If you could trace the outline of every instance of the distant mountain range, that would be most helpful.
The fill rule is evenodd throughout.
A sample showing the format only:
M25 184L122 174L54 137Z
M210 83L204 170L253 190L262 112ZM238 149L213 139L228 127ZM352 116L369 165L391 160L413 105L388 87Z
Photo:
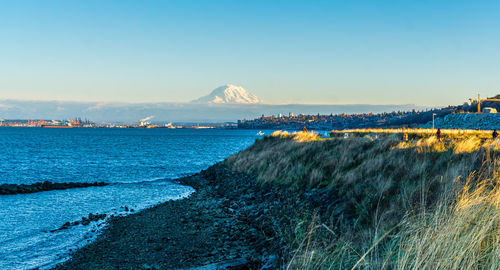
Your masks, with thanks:
M235 122L241 119L252 119L263 115L273 115L282 114L286 115L290 112L308 114L334 114L345 113L349 114L358 113L404 111L415 109L421 109L425 107L414 105L372 105L364 104L342 105L308 105L300 104L278 105L263 104L261 99L247 91L242 87L228 84L217 88L208 95L188 103L110 103L55 101L32 101L10 100L0 100L0 119L55 119L62 120L76 117L85 118L97 122L109 122L134 123L148 116L154 116L154 122Z

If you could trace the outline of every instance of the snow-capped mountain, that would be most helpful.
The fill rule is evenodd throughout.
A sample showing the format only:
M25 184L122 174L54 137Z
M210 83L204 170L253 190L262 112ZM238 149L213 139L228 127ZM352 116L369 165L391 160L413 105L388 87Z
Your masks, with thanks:
M231 84L226 84L226 85L219 87L215 89L208 95L192 101L196 103L207 103L230 104L256 104L262 102L258 97L250 93L240 86L236 86Z

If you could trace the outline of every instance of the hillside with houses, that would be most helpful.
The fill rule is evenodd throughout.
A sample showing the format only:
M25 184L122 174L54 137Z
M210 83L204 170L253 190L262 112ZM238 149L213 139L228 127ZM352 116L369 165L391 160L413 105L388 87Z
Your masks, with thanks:
M262 115L261 117L251 120L242 119L238 121L238 128L247 129L288 129L293 130L305 128L315 130L338 130L358 128L388 128L409 127L413 128L422 127L432 127L433 115L436 127L464 129L495 129L500 128L500 115L496 114L500 109L500 102L492 101L481 101L481 114L477 114L478 106L477 102L466 103L459 105L433 109L423 110L397 111L380 113L340 114L333 114L327 115L317 114L313 115L309 114L300 114L296 115L291 111L288 116L279 114L266 116ZM486 99L499 99L500 95Z

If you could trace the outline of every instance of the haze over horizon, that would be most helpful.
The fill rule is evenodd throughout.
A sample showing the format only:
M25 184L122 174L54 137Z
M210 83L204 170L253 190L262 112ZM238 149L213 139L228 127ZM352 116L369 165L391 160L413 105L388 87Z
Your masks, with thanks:
M251 119L265 115L276 115L280 114L287 115L290 111L299 114L314 114L369 113L377 113L391 111L408 111L414 109L419 110L426 107L410 104L382 105L356 104L330 105L312 104L273 104L265 102L242 87L230 84L226 84L213 90L209 94L189 102L149 102L135 103L101 102L63 101L33 101L11 100L0 100L0 119L68 119L77 117L89 119L99 122L132 123L144 118L152 118L159 122L206 122L233 122L244 119Z
M355 1L254 1L244 3L240 1L70 1L3 1L0 11L0 35L6 37L0 45L0 99L143 103L158 102L187 102L208 94L215 87L229 83L242 86L261 99L271 104L414 104L424 106L440 106L460 104L480 93L484 97L498 94L500 87L500 53L496 47L500 40L498 35L500 3L494 1L476 2L438 1Z
M371 104L355 103L351 104L347 103L342 104L326 103L306 103L302 102L282 103L274 103L264 100L248 91L242 86L230 84L224 84L214 89L207 94L190 101L180 101L176 102L166 101L144 102L131 101L129 102L105 101L68 100L42 99L38 100L30 99L0 99L0 109L9 109L9 106L4 103L9 102L19 102L38 103L40 104L49 102L64 103L98 104L94 106L113 105L156 104L190 104L194 103L199 104L226 105L275 105L279 106L284 105L312 105L310 106L346 105L413 105L417 106L419 104ZM92 107L91 109L96 109Z

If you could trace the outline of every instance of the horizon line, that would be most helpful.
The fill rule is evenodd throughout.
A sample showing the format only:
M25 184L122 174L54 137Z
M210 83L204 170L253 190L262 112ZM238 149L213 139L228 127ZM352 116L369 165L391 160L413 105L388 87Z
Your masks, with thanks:
M69 103L88 104L86 103L98 104L107 105L105 104L114 105L131 105L154 104L171 104L194 105L200 105L223 106L229 105L234 106L234 105L249 106L291 106L295 105L312 106L413 106L430 108L432 107L449 106L449 104L445 105L441 104L435 105L424 105L411 103L393 104L385 104L363 103L267 103L269 102L254 103L202 103L190 101L186 101L182 102L178 101L157 101L159 102L151 101L134 102L114 101L84 101L68 100L46 99L41 99L37 100L31 99L11 99L0 99L0 102L10 101L19 102L40 102Z

